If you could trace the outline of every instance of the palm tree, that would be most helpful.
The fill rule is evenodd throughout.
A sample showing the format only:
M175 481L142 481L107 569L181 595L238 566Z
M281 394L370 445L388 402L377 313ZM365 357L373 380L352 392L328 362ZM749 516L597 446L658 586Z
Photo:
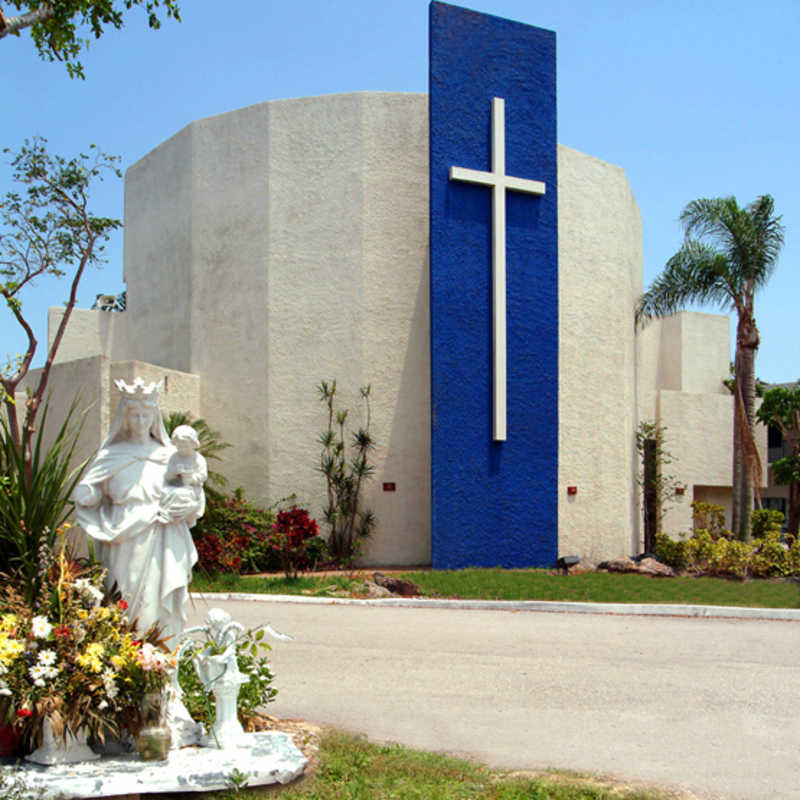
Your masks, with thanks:
M775 216L773 197L764 194L742 209L734 197L698 199L688 204L679 217L686 235L681 248L668 261L663 272L637 302L636 323L641 323L679 311L691 303L710 303L737 312L738 317L734 371L734 392L733 532L742 540L750 539L750 518L755 494L761 482L761 464L754 437L755 413L755 354L760 342L754 314L754 298L756 291L765 285L774 269L784 238L784 229L779 216Z

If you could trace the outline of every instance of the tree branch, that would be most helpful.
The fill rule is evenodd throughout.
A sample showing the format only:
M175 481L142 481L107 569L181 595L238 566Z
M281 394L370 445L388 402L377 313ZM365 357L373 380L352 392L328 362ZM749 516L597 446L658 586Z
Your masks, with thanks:
M11 34L15 34L24 29L45 21L51 17L53 13L52 3L44 3L43 5L34 10L19 16L3 17L4 27L0 27L0 39ZM2 17L2 11L0 11L0 17Z
M90 233L91 237L82 257L80 265L76 271L72 281L69 299L52 343L48 350L48 356L43 368L37 389L28 404L25 419L25 428L31 427L34 420L46 388L54 359L59 347L65 331L73 309L76 305L78 285L87 264L91 259L95 238ZM88 232L88 225L85 221L86 226Z
M23 328L28 338L28 347L25 356L16 372L8 378L4 379L3 384L7 392L12 395L20 381L24 378L27 373L38 343L32 328L22 315L18 302L11 299L11 295L4 289L0 292L6 301L8 306L19 323Z

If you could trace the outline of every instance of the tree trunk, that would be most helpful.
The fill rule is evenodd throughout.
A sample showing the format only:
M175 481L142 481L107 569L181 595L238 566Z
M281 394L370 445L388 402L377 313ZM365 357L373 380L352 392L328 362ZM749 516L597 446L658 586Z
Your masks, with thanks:
M796 481L792 481L789 485L789 496L787 512L787 532L797 537L800 526L800 482Z
M744 309L740 309L737 330L737 341L735 362L734 433L733 508L732 529L737 538L743 541L751 541L751 515L754 503L754 479L760 471L754 435L755 421L755 354L759 344L759 333L752 315Z

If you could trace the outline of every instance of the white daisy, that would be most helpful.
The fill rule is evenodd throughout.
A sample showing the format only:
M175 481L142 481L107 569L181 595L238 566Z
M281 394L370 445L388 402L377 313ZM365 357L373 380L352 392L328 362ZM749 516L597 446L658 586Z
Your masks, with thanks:
M48 649L40 652L37 659L39 664L46 667L50 667L54 665L56 661L57 656L56 652Z
M49 636L53 627L52 625L45 616L34 616L32 622L31 631L34 637L43 639Z
M87 579L82 578L74 581L75 588L83 595L89 598L92 605L97 605L101 603L103 599L103 592L97 588Z

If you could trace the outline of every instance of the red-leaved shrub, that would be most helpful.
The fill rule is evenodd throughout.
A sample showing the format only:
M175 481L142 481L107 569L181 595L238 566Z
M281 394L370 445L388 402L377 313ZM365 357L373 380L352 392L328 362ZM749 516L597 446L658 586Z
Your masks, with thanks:
M297 577L298 572L306 569L310 566L307 554L307 548L310 540L318 536L319 532L316 521L310 517L306 509L293 506L288 510L280 511L272 528L271 545L274 551L279 557L286 577Z

